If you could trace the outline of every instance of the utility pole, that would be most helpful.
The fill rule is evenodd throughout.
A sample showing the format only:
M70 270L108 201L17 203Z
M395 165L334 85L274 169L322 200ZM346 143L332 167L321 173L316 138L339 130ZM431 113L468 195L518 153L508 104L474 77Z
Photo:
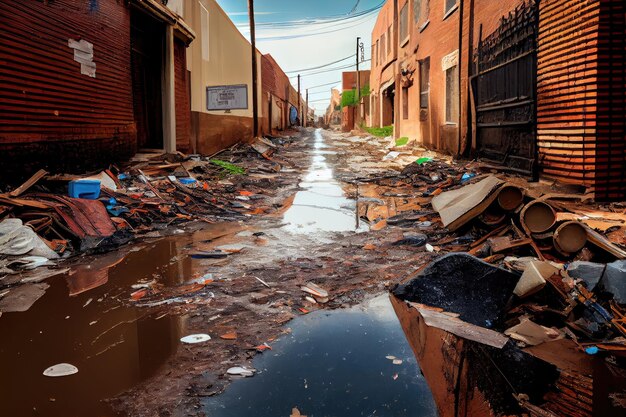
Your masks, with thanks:
M252 69L252 93L253 129L253 137L257 137L258 133L258 114L257 99L258 101L257 92L257 61L256 46L255 31L254 8L253 0L248 0L249 17L250 25L251 47Z
M298 113L300 117L300 126L302 123L301 102L300 79L301 77L299 73L297 77L298 88L297 95L297 105Z
M356 103L356 109L353 116L354 122L356 125L357 119L361 115L360 109L360 80L359 63L360 41L361 37L357 37L356 46L356 91L355 95Z
M355 98L357 102L357 108L360 107L360 83L359 62L359 52L360 37L357 37L356 46L356 89Z
M304 122L304 127L307 127L308 123L308 89L306 89L306 118Z

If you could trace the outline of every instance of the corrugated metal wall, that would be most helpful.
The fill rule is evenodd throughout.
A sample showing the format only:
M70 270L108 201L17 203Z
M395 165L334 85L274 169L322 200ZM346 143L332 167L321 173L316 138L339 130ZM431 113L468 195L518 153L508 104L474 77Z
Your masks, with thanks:
M596 157L596 179L595 190L596 198L606 200L626 200L626 1L622 0L601 0L599 35L597 132Z
M566 182L588 186L598 199L618 199L626 197L626 187L624 180L626 167L625 158L624 114L625 76L624 64L625 42L625 8L623 0L541 0L540 5L540 18L538 44L538 104L537 108L539 160L543 173Z
M546 0L538 3L540 8L538 45L537 122L539 160L543 173L556 177L564 181L588 186L593 184L595 173L595 145L596 125L595 114L597 102L597 63L599 16L600 5L598 0Z
M174 44L174 60L175 82L175 96L176 130L176 149L182 152L191 152L191 112L189 91L190 87L190 79L186 66L186 45L180 39L175 39Z
M129 10L125 2L110 0L79 1L61 0L46 2L31 0L1 0L0 5L0 146L3 163L35 164L34 159L41 159L52 169L66 170L83 168L90 163L90 158L124 157L134 151L135 139L130 71ZM75 60L75 50L67 44L70 39L87 41L93 45L93 61L96 65L95 78L81 73L81 64ZM82 150L77 141L91 141ZM49 152L54 152L55 158L50 158Z

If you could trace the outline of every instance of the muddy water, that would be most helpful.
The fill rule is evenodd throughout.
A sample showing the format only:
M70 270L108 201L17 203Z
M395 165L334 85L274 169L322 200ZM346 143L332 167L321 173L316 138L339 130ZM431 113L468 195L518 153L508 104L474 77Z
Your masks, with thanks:
M211 417L234 416L266 417L289 416L294 406L307 417L330 416L401 416L428 417L438 415L428 386L421 375L413 353L407 342L387 296L383 295L363 305L345 310L319 311L298 318L289 323L292 332L273 344L273 349L254 360L253 365L259 372L255 377L235 380L222 395L206 399L203 410ZM385 356L393 356L403 361L398 366Z
M332 164L326 159L334 153L325 142L320 129L316 129L314 133L314 140L311 164L300 186L304 190L297 192L292 205L284 214L284 220L287 224L286 229L292 232L309 234L317 232L333 232L362 231L367 230L367 226L361 223L358 228L355 213L355 204L354 200L346 198L342 186L334 178Z
M73 269L71 275L60 275L47 280L51 287L27 312L2 314L0 320L0 416L88 416L109 417L113 414L102 400L114 396L151 376L180 345L179 339L185 330L185 317L158 316L145 309L133 307L129 300L132 285L140 281L156 280L167 285L181 284L205 272L211 272L211 266L203 260L194 260L186 255L186 248L201 246L204 241L241 230L237 225L217 224L199 233L166 238L139 248L97 256L85 264ZM79 368L78 374L60 378L45 377L41 373L49 366L64 362L71 363Z

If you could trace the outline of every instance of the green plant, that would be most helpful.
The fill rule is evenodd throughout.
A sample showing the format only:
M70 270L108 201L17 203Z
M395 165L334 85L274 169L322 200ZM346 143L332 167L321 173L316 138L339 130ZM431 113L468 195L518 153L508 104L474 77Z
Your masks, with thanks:
M343 91L341 98L341 108L346 107L350 107L355 106L358 104L356 96L356 88L351 90L347 90ZM366 85L361 88L361 97L366 97L370 95L370 89L369 85Z
M409 138L407 137L403 137L396 139L395 143L397 147L398 146L403 146L407 144L409 140Z
M234 175L243 175L246 173L245 169L229 162L216 159L211 159L210 162L220 167L227 173Z
M390 126L380 127L370 127L372 128L366 127L364 128L367 132L375 136L380 137L384 137L391 136L393 132L393 127L391 124Z

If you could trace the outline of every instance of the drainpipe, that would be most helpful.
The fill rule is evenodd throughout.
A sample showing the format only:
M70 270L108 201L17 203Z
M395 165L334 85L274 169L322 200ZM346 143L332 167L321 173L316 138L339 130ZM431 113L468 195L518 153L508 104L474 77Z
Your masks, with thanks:
M461 88L462 84L462 73L463 51L462 47L463 45L462 39L463 37L463 18L464 4L463 0L459 0L459 39L458 43L459 47L458 70L458 77L459 93L458 97L459 119L457 129L458 142L457 151L457 156L462 154L463 151L462 146L462 140L461 127L463 123L462 110L462 92ZM469 91L469 88L466 90Z
M165 153L176 153L176 147L175 101L174 96L175 85L174 66L174 37L172 25L166 25L165 32L165 53L163 77L163 90L162 95L163 99L162 108L163 119L162 123L163 129L163 142Z
M398 56L399 36L398 13L399 15L398 4L398 0L394 0L393 21L393 52L392 65L396 66ZM393 126L394 126L393 133L393 137L396 138L398 129L395 128L399 126L400 117L398 117L398 104L400 95L398 93L398 87L400 83L399 71L394 71L394 84L395 90L393 106L394 113Z

